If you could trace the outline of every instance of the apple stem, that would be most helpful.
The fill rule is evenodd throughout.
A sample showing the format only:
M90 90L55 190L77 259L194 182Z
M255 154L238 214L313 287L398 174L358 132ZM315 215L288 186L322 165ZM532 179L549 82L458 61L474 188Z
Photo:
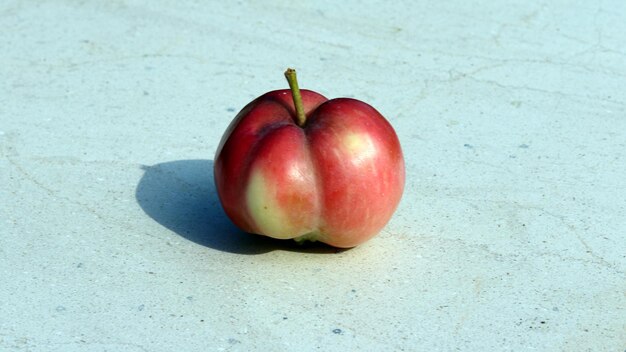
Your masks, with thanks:
M297 122L298 126L303 127L306 122L306 116L304 110L302 99L298 83L295 69L289 68L285 72L285 76L289 84L292 94L293 101L295 106Z

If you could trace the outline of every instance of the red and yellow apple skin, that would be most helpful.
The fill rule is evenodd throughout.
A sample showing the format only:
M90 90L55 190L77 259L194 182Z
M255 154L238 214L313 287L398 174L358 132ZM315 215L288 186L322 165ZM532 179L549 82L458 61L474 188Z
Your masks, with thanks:
M405 174L403 155L396 133L387 120L371 106L355 99L341 98L329 100L315 91L301 90L306 122L303 127L298 126L291 90L277 90L265 94L248 104L236 117L226 131L217 150L214 167L216 188L224 210L231 220L244 231L280 239L320 241L339 248L349 248L359 245L377 234L388 222L400 201L404 186Z

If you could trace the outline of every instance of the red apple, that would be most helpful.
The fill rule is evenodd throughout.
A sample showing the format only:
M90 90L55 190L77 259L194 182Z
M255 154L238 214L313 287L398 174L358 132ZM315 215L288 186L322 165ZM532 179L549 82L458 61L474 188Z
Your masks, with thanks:
M336 247L347 248L361 244L375 235L387 224L401 199L405 177L404 162L400 144L394 129L380 113L364 102L347 98L328 99L311 90L299 90L294 70L289 69L285 74L292 90L278 90L269 92L251 102L237 115L224 134L217 150L214 167L216 188L225 212L234 223L244 231L280 239L320 241Z

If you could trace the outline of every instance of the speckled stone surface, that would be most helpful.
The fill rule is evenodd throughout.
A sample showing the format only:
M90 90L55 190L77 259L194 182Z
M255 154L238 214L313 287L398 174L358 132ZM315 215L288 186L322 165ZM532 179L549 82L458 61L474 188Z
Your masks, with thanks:
M623 351L626 347L626 8L625 1L475 2L318 2L314 5L290 1L247 2L103 1L14 1L0 2L0 351L346 351L350 350L407 351ZM373 104L395 126L404 149L407 166L407 187L398 211L380 236L357 248L340 252L324 247L303 248L240 233L222 214L212 181L212 160L222 133L239 109L262 92L287 87L282 74L288 65L298 69L301 85L330 97L351 96Z

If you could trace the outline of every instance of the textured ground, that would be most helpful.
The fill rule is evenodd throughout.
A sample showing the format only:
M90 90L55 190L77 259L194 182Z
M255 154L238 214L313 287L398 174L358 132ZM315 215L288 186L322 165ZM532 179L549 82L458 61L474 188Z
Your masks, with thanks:
M626 343L626 5L624 1L477 2L369 3L333 2L306 5L291 1L232 2L228 5L166 1L13 1L0 3L0 323L0 351L283 351L288 350L525 351L624 351ZM219 206L212 181L212 159L223 130L241 107L265 91L287 87L282 74L287 66L297 67L301 85L330 97L349 96L369 102L388 118L399 134L407 164L407 186L399 210L381 235L361 247L340 253L324 247L304 249L241 234L228 222Z

